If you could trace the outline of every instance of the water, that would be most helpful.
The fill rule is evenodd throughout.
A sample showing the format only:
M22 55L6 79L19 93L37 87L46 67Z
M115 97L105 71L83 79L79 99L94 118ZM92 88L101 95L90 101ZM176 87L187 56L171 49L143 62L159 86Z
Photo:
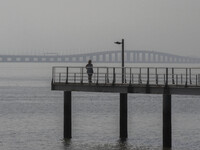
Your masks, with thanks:
M21 63L16 64L12 63L0 63L1 70L0 77L0 150L84 150L158 150L162 150L162 95L128 94L128 125L129 137L127 141L123 142L119 140L119 94L103 93L72 92L73 100L72 104L73 120L73 139L66 141L63 140L63 92L55 91L51 91L50 87L51 79L51 67L54 65L66 65L64 64L39 64L29 63L25 64ZM172 108L173 150L200 150L200 96L184 96L172 95Z

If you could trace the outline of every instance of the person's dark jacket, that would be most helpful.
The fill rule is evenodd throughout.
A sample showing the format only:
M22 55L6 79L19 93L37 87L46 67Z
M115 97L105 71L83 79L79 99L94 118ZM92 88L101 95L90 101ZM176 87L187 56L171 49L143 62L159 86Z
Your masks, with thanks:
M93 72L93 65L91 64L87 64L86 66L87 72L88 74L92 74Z

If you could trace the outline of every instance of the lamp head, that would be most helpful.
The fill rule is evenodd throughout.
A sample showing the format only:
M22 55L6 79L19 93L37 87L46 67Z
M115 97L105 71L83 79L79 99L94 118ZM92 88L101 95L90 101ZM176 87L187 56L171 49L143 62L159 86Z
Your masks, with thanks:
M123 44L121 42L117 41L118 42L113 42L116 44Z

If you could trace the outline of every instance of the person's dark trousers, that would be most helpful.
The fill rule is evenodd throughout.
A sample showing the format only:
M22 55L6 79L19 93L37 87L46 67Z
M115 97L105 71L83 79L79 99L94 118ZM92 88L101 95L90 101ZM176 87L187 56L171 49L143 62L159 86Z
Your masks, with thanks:
M92 83L92 74L88 74L88 79L89 83Z

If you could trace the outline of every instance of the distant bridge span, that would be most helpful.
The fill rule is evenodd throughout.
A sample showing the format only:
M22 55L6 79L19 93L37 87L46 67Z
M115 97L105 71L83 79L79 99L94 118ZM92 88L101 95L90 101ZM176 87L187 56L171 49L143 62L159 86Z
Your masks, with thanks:
M106 51L102 52L97 52L80 54L68 55L54 55L56 54L51 55L47 54L48 55L0 55L0 62L65 62L76 63L87 62L90 58L93 62L100 63L120 63L121 61L121 51ZM125 62L128 63L200 63L200 58L196 58L184 56L180 56L161 52L138 50L130 51L132 50L126 50L125 53Z

